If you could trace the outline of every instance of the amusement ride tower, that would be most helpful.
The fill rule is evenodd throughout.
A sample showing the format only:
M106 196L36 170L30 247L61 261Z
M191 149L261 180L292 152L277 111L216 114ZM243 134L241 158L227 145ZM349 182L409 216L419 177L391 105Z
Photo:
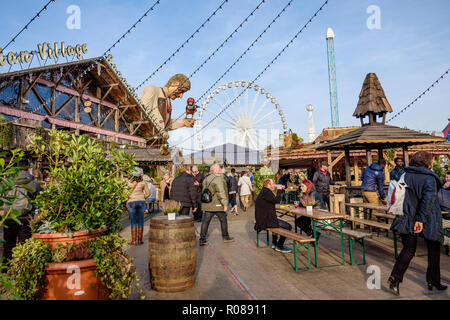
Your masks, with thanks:
M337 96L336 75L335 64L334 41L334 31L329 27L326 34L327 46L328 65L329 79L330 96L331 118L331 125L333 129L340 126L339 122L338 101Z

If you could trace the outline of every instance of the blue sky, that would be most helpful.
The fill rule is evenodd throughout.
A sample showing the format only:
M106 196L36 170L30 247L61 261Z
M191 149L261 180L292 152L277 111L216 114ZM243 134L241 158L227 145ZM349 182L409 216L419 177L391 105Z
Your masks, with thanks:
M325 32L329 26L334 29L340 126L359 125L359 121L352 116L365 75L371 71L377 74L395 113L412 101L450 66L450 26L448 19L450 4L448 0L421 1L417 0L330 0L328 5L301 35L257 82L274 96L283 108L290 128L306 140L308 127L306 104L315 105L314 118L317 135L324 128L331 126ZM132 0L99 0L91 1L57 0L6 51L30 50L41 42L64 41L68 44L88 43L88 57L98 57L149 8L154 1ZM137 85L159 66L224 0L161 0L161 2L135 30L112 51L114 62L130 84ZM170 76L176 73L190 74L239 24L260 1L256 0L230 0L202 31L146 85L164 85ZM322 0L295 0L293 4L245 57L220 83L238 80L251 81L268 63L322 4ZM184 98L173 103L175 116L184 111L186 97L199 97L249 45L289 0L267 0L249 21L215 57L191 79L192 89ZM450 75L415 105L389 124L425 131L443 130L450 117ZM3 2L0 17L0 37L3 47L47 1L23 0ZM67 7L74 4L81 8L81 30L71 30L66 27ZM366 23L370 15L366 11L371 4L381 8L381 30L368 30ZM191 128L172 132L170 141L174 143L194 132ZM6 67L1 67L0 72L7 72Z

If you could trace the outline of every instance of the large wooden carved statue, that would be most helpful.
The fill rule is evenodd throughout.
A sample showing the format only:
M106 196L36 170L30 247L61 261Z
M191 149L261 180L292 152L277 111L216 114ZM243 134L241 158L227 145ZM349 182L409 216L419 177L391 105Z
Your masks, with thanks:
M151 114L158 124L161 127L166 131L174 130L185 126L192 127L193 125L193 120L189 119L171 119L172 108L171 101L178 98L182 98L184 93L190 90L191 86L190 80L184 74L177 74L170 78L166 85L164 87L150 86L145 87L141 95L141 100L149 116Z

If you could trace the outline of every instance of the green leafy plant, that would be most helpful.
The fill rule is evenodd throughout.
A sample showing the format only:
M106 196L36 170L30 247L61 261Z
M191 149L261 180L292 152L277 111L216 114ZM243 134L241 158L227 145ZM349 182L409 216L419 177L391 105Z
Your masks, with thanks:
M16 184L14 179L20 174L20 170L16 165L23 157L24 153L20 150L16 149L11 151L10 160L6 162L5 159L8 153L4 152L0 153L0 209L3 210L5 205L10 206L10 209L0 215L0 227L2 227L7 218L13 219L17 223L21 224L21 222L17 219L20 214L17 210L12 209L11 205L15 202L16 196L10 196L9 193L14 188ZM0 261L0 300L6 292L12 289L12 285L10 277L2 272L7 267L3 265L3 261ZM5 241L0 240L0 245Z
M132 291L132 286L133 282L136 282L136 287L140 295L140 299L145 299L142 289L140 287L139 278L136 273L135 267L133 264L133 260L126 252L123 248L126 242L126 240L115 233L110 233L112 234L102 236L90 241L88 246L97 267L97 274L102 282L110 291L110 299L118 298L127 299Z
M300 201L303 206L305 207L310 206L314 206L316 205L316 201L315 201L314 197L306 196L304 196Z
M129 191L125 181L119 178L120 175L128 176L136 163L132 158L132 155L127 155L122 151L112 151L108 154L93 140L85 135L79 137L60 131L53 130L49 132L50 139L46 140L39 136L34 135L30 137L31 143L28 147L32 152L44 157L48 160L50 182L46 189L36 197L35 204L40 213L32 223L33 231L37 231L45 221L49 222L51 227L58 232L72 232L82 230L94 231L105 227L110 228L117 223L122 214L121 204L127 200Z
M13 275L11 284L9 287L10 293L21 299L31 300L40 298L43 289L45 285L45 270L49 262L65 262L89 259L93 259L96 264L96 274L107 289L111 299L119 298L126 299L131 294L134 282L142 300L146 298L140 286L139 280L133 263L133 259L129 257L123 247L127 241L116 233L111 233L77 245L70 245L64 246L59 244L57 248L51 251L48 245L46 245L41 240L33 238L28 239L24 244L17 245L13 250L13 259L11 263L10 272Z
M40 126L38 126L34 128L34 133L37 137L38 136L44 137L45 133L46 132L44 128Z
M165 200L162 204L162 208L165 213L178 213L181 209L181 205L178 201L172 200Z
M266 167L261 167L254 175L254 179L253 183L255 190L256 193L259 194L263 186L263 181L266 179L274 179L274 175L271 169Z
M154 177L154 179L155 183L159 184L161 182L161 178L159 177Z
M42 289L45 284L45 269L51 260L52 256L48 245L46 245L40 240L33 238L29 238L22 244L18 244L13 250L13 258L10 263L10 267L9 272L12 276L12 294L25 300L37 299L42 293Z

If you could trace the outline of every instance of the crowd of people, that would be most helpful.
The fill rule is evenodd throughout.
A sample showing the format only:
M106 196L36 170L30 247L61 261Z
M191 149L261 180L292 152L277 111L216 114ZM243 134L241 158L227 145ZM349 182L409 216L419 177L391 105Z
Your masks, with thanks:
M169 200L175 200L181 204L179 215L193 215L194 220L201 223L201 229L199 243L202 246L208 243L207 234L212 217L217 216L221 226L221 233L224 242L234 242L228 231L227 214L245 213L255 203L255 230L259 232L271 228L281 228L292 230L291 224L277 217L275 206L285 198L286 187L298 186L298 203L304 206L313 204L315 208L330 210L330 186L335 184L328 169L328 163L324 160L310 178L296 174L292 177L289 172L285 172L280 178L277 185L272 179L264 179L261 192L255 196L254 177L251 171L243 171L238 174L234 168L228 173L221 164L213 164L206 176L200 172L197 166L182 166L174 179L169 173L165 173L159 184L159 188L155 188L156 182L137 167L128 182L130 193L126 206L131 223L131 239L129 246L143 244L144 214L154 211L154 203ZM404 181L409 189L405 196L402 215L396 215L390 229L400 234L403 244L403 248L396 261L388 281L391 292L399 295L399 286L416 251L418 236L425 238L428 251L428 268L426 274L426 279L429 289L444 290L448 288L440 282L440 247L445 242L442 221L442 211L450 211L450 172L446 173L442 181L432 169L432 154L421 150L412 156L409 165L405 168L403 159L395 158L395 167L390 173L390 181ZM361 176L361 189L364 202L377 205L386 204L384 168L387 163L383 158L379 161L366 167ZM34 209L31 201L18 218L21 224L11 219L5 220L3 260L10 261L13 248L17 242L22 243L31 236L30 219ZM26 197L32 200L44 187L26 170L22 170L16 181L17 185L26 184L36 191ZM271 248L283 254L292 251L284 245L286 239L281 236L273 235ZM295 226L300 228L305 234L312 236L311 218L299 217L294 220ZM30 166L25 161L18 163L19 168ZM317 233L314 245L318 244L320 233Z
M200 245L207 244L206 237L207 230L213 216L217 216L221 224L224 241L228 242L233 240L228 234L226 215L230 213L239 215L239 204L245 213L254 201L253 173L249 171L242 171L239 175L233 167L228 174L222 165L214 164L210 169L209 174L205 176L200 172L197 166L183 166L179 167L177 175L174 179L169 173L165 173L160 183L158 196L152 179L145 175L140 168L135 168L134 176L128 184L131 191L127 206L131 222L131 240L129 245L142 244L142 229L145 212L150 211L149 206L156 200L161 203L167 200L174 200L180 203L181 207L179 215L193 215L194 222L202 222L202 235L200 239ZM201 196L205 189L211 190L212 201L208 203L202 203Z

